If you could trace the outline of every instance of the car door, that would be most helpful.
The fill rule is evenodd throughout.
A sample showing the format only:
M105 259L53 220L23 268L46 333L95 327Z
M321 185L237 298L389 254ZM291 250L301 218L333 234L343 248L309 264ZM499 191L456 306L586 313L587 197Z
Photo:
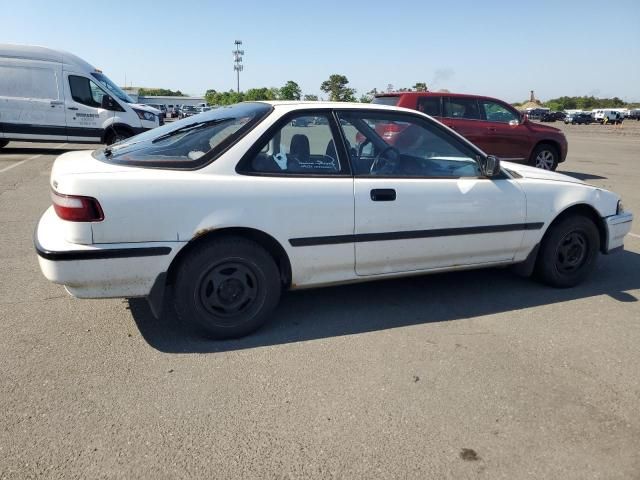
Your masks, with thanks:
M501 103L491 100L480 99L479 102L482 119L487 132L487 136L491 144L491 151L487 152L506 160L513 161L526 161L532 146L531 135L526 124L522 123L520 115L514 110Z
M17 61L0 67L0 120L3 124L4 137L15 139L66 141L65 119L62 90L59 88L62 70L58 64L45 64L36 66L22 62Z
M354 248L353 244L354 214L353 179L341 143L335 141L341 136L329 110L304 110L285 116L256 142L254 149L245 156L239 168L239 173L256 176L253 183L257 190L266 189L275 194L264 198L253 213L261 218L272 228L277 229L279 238L288 244L295 285L329 283L354 278Z
M355 224L354 234L357 275L372 275L508 262L520 247L525 229L525 197L519 185L505 175L496 179L484 178L481 174L474 149L435 123L423 118L402 113L386 113L371 110L351 111L339 111L341 127L352 155L352 168L354 172ZM378 134L376 126L379 122L396 123L401 131L391 144Z
M65 97L67 132L70 141L93 142L100 142L102 138L103 128L110 116L114 116L116 112L102 108L102 101L104 96L108 96L95 82L85 76L67 73L65 84Z

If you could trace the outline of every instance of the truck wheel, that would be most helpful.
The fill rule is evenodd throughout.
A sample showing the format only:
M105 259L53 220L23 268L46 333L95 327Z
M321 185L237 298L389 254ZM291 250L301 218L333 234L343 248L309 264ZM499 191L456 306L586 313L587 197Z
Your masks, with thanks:
M582 282L591 272L595 266L600 248L600 237L597 227L591 219L581 215L575 215L563 219L556 224L552 225L543 239L536 263L536 272L541 280L550 285L561 288L572 287Z
M0 140L0 149L6 146L7 144L8 146L9 141L7 140Z
M273 258L258 244L245 238L228 236L216 239L204 244L189 254L182 262L177 273L174 294L174 300L176 311L180 320L194 325L205 332L208 336L218 339L236 338L249 334L263 325L278 304L281 292L281 282L278 268Z
M559 154L556 148L549 144L539 144L534 150L530 158L530 164L538 168L554 171L557 167L559 160Z

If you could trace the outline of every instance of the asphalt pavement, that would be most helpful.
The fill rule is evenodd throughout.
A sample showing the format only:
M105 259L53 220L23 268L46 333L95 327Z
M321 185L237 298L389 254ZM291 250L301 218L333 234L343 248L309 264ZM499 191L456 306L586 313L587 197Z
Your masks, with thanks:
M31 235L40 214L50 204L48 177L55 156L78 145L12 143L0 152L0 397L0 478L253 478L588 479L640 479L640 222L637 218L624 252L601 258L595 274L582 286L564 290L550 288L499 269L473 271L287 293L269 326L244 339L220 342L205 340L178 323L170 308L161 320L154 319L143 300L76 300L40 275ZM569 157L559 170L621 193L628 209L640 213L640 122L616 130L605 126L563 126L569 139Z

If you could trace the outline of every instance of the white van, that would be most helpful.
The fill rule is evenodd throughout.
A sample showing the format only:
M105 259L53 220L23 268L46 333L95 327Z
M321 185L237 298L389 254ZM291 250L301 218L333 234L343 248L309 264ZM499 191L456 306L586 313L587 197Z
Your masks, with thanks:
M159 111L150 107L134 103L132 99L99 70L75 55L66 52L35 46L0 44L0 149L10 141L101 143L111 144L160 125Z
M625 117L618 110L612 109L594 109L592 115L596 122L603 123L606 119L608 123L615 123L619 121Z

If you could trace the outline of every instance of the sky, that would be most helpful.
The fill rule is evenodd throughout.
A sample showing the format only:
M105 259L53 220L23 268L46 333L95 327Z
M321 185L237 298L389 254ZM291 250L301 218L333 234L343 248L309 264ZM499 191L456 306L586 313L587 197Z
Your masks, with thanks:
M640 101L640 0L594 1L590 0L484 1L343 1L325 0L218 1L112 0L105 2L65 0L0 0L0 42L39 45L70 51L99 68L118 84L148 87L170 88L194 95L203 94L207 89L226 90L236 87L232 52L236 38L243 41L244 69L240 77L240 88L279 87L292 79L307 93L324 96L319 85L333 73L346 75L358 96L373 89L412 87L416 82L426 82L430 90L445 88L453 92L482 94L513 102L528 99L530 89L542 100L565 95L617 96L627 101Z

